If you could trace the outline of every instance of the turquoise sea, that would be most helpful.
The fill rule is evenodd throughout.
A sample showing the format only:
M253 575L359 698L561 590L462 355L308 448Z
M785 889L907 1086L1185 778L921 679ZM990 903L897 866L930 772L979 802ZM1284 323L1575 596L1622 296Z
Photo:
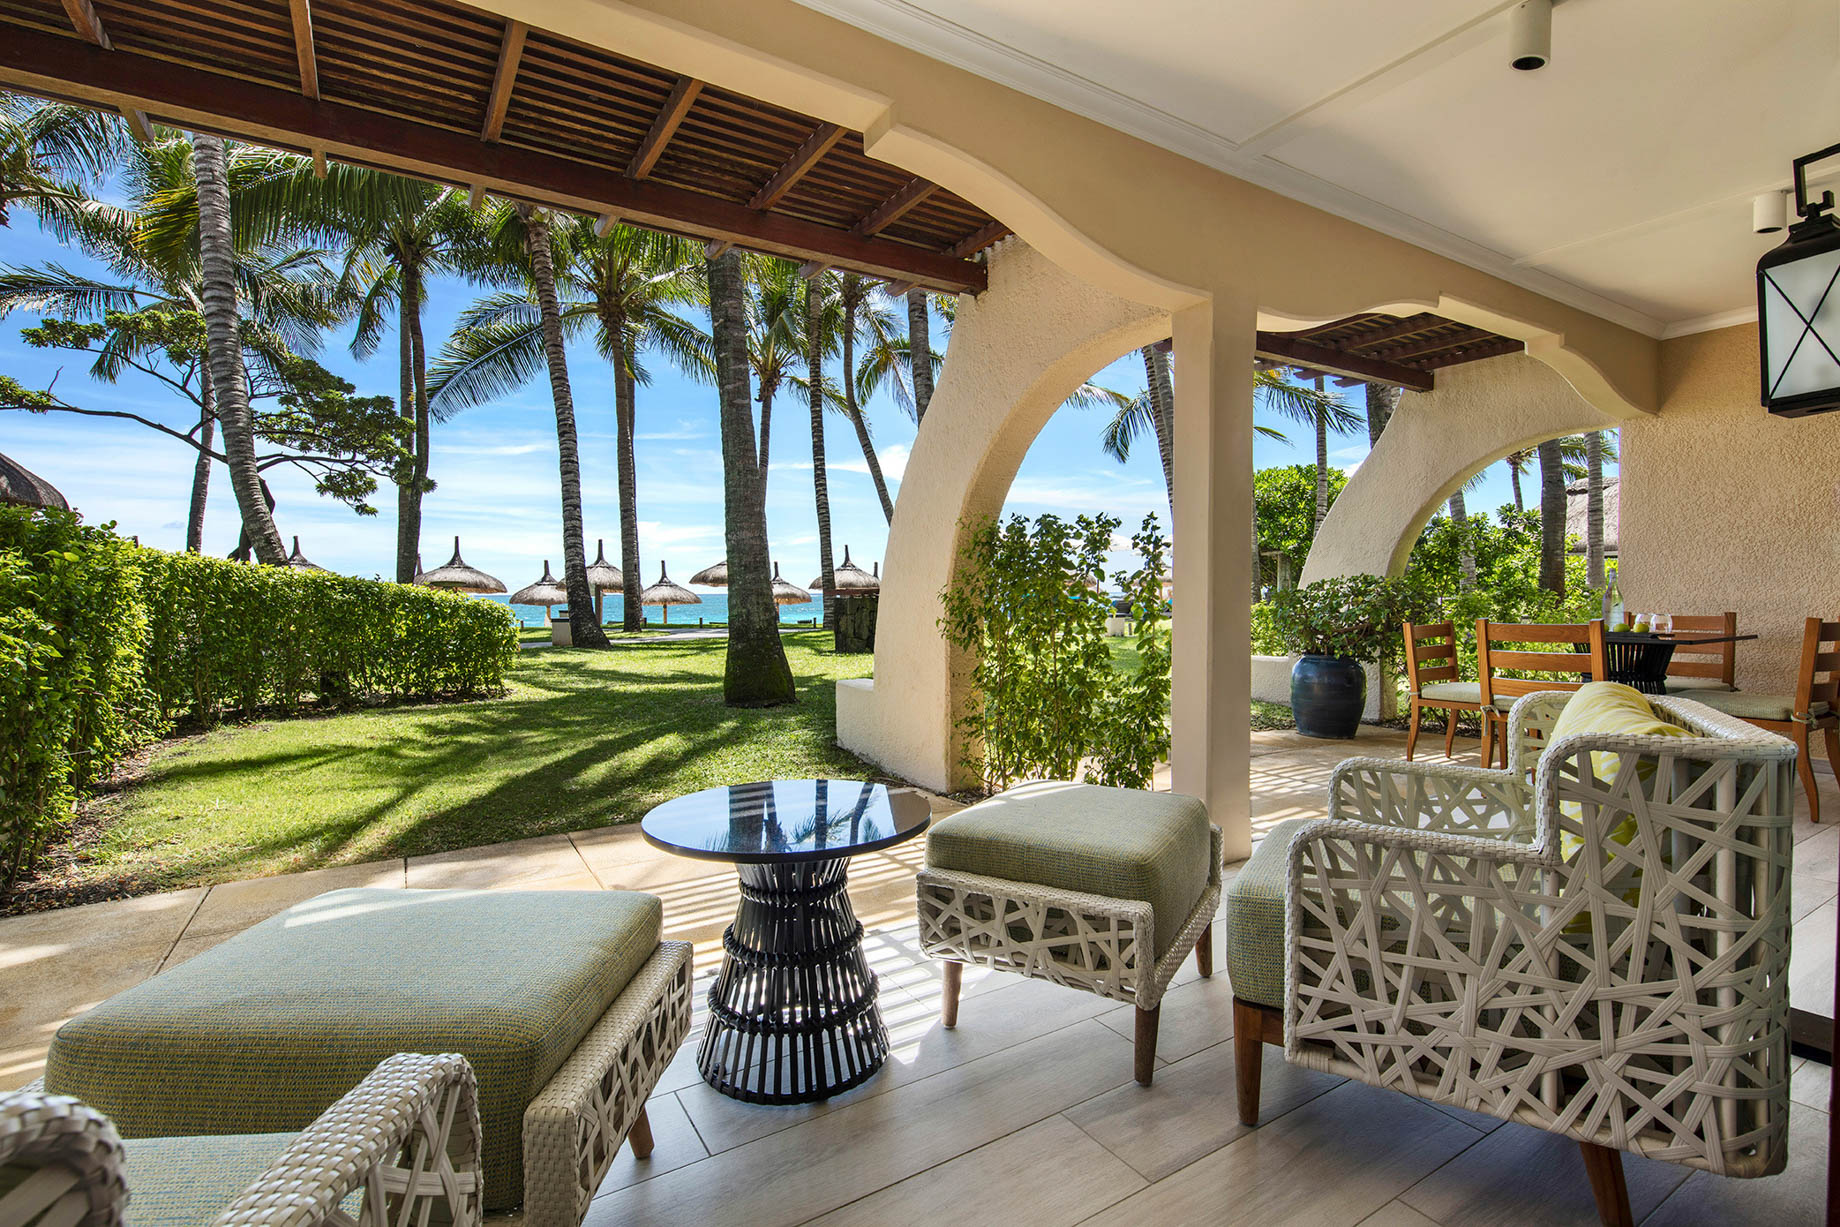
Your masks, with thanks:
M727 620L727 598L724 592L701 592L702 604L669 607L668 611L659 607L647 607L645 613L647 622L655 624L668 612L668 623L673 626L695 627L701 621L724 624ZM810 603L780 607L781 624L817 623L822 616L822 606L817 600ZM545 625L543 608L539 606L509 605L511 611L522 626L537 627ZM623 615L622 596L610 594L603 599L603 621L610 623L618 623ZM507 597L501 595L483 598L508 605Z

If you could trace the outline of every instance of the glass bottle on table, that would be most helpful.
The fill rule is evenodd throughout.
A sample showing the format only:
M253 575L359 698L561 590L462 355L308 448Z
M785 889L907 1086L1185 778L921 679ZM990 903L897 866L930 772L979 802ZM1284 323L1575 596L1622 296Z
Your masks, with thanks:
M1622 597L1613 571L1604 593L1602 604L1602 618L1607 629L1616 630L1625 624L1625 612Z

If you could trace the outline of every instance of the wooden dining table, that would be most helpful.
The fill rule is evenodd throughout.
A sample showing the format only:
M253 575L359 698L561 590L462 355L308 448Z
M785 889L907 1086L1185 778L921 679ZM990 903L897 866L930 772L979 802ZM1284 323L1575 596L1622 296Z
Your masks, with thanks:
M1608 680L1629 685L1642 693L1665 694L1667 669L1677 648L1684 646L1702 646L1749 641L1759 638L1756 634L1727 634L1696 632L1643 632L1607 630L1604 635Z

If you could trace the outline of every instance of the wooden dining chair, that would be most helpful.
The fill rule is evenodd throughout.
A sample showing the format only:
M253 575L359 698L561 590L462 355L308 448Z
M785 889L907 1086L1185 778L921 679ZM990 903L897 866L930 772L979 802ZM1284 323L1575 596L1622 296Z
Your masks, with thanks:
M1807 797L1812 822L1820 822L1819 798L1810 757L1811 734L1818 730L1822 733L1827 757L1836 777L1840 779L1840 623L1807 618L1794 694L1773 694L1754 692L1697 692L1682 696L1786 737L1797 746L1797 769Z
M1476 636L1483 719L1483 764L1493 765L1498 736L1503 768L1508 764L1507 727L1510 707L1523 695L1542 691L1577 690L1587 681L1609 677L1603 620L1597 618L1587 623L1535 624L1506 624L1477 619ZM1530 678L1510 675L1503 670L1517 674L1532 673L1568 676ZM1542 650L1526 650L1526 644L1542 645Z
M1728 641L1720 644L1681 645L1676 648L1666 671L1666 693L1694 698L1705 692L1730 692L1735 690L1735 642ZM1737 614L1733 611L1715 615L1673 615L1672 630L1684 634L1715 634L1734 637L1737 633Z
M1453 621L1433 624L1404 623L1405 656L1409 687L1409 725L1406 758L1412 760L1420 730L1421 710L1428 707L1445 711L1445 756L1452 756L1457 713L1461 711L1480 711L1482 706L1481 683L1461 681Z

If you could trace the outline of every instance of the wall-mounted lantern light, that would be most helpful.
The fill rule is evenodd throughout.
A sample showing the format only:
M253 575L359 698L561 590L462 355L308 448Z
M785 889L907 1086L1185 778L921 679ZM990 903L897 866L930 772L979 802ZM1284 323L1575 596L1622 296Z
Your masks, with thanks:
M1763 405L1773 414L1791 417L1840 409L1840 224L1832 215L1836 197L1829 190L1812 202L1807 199L1806 169L1809 164L1840 154L1839 144L1794 160L1793 173L1796 219L1783 243L1758 260L1757 275Z

